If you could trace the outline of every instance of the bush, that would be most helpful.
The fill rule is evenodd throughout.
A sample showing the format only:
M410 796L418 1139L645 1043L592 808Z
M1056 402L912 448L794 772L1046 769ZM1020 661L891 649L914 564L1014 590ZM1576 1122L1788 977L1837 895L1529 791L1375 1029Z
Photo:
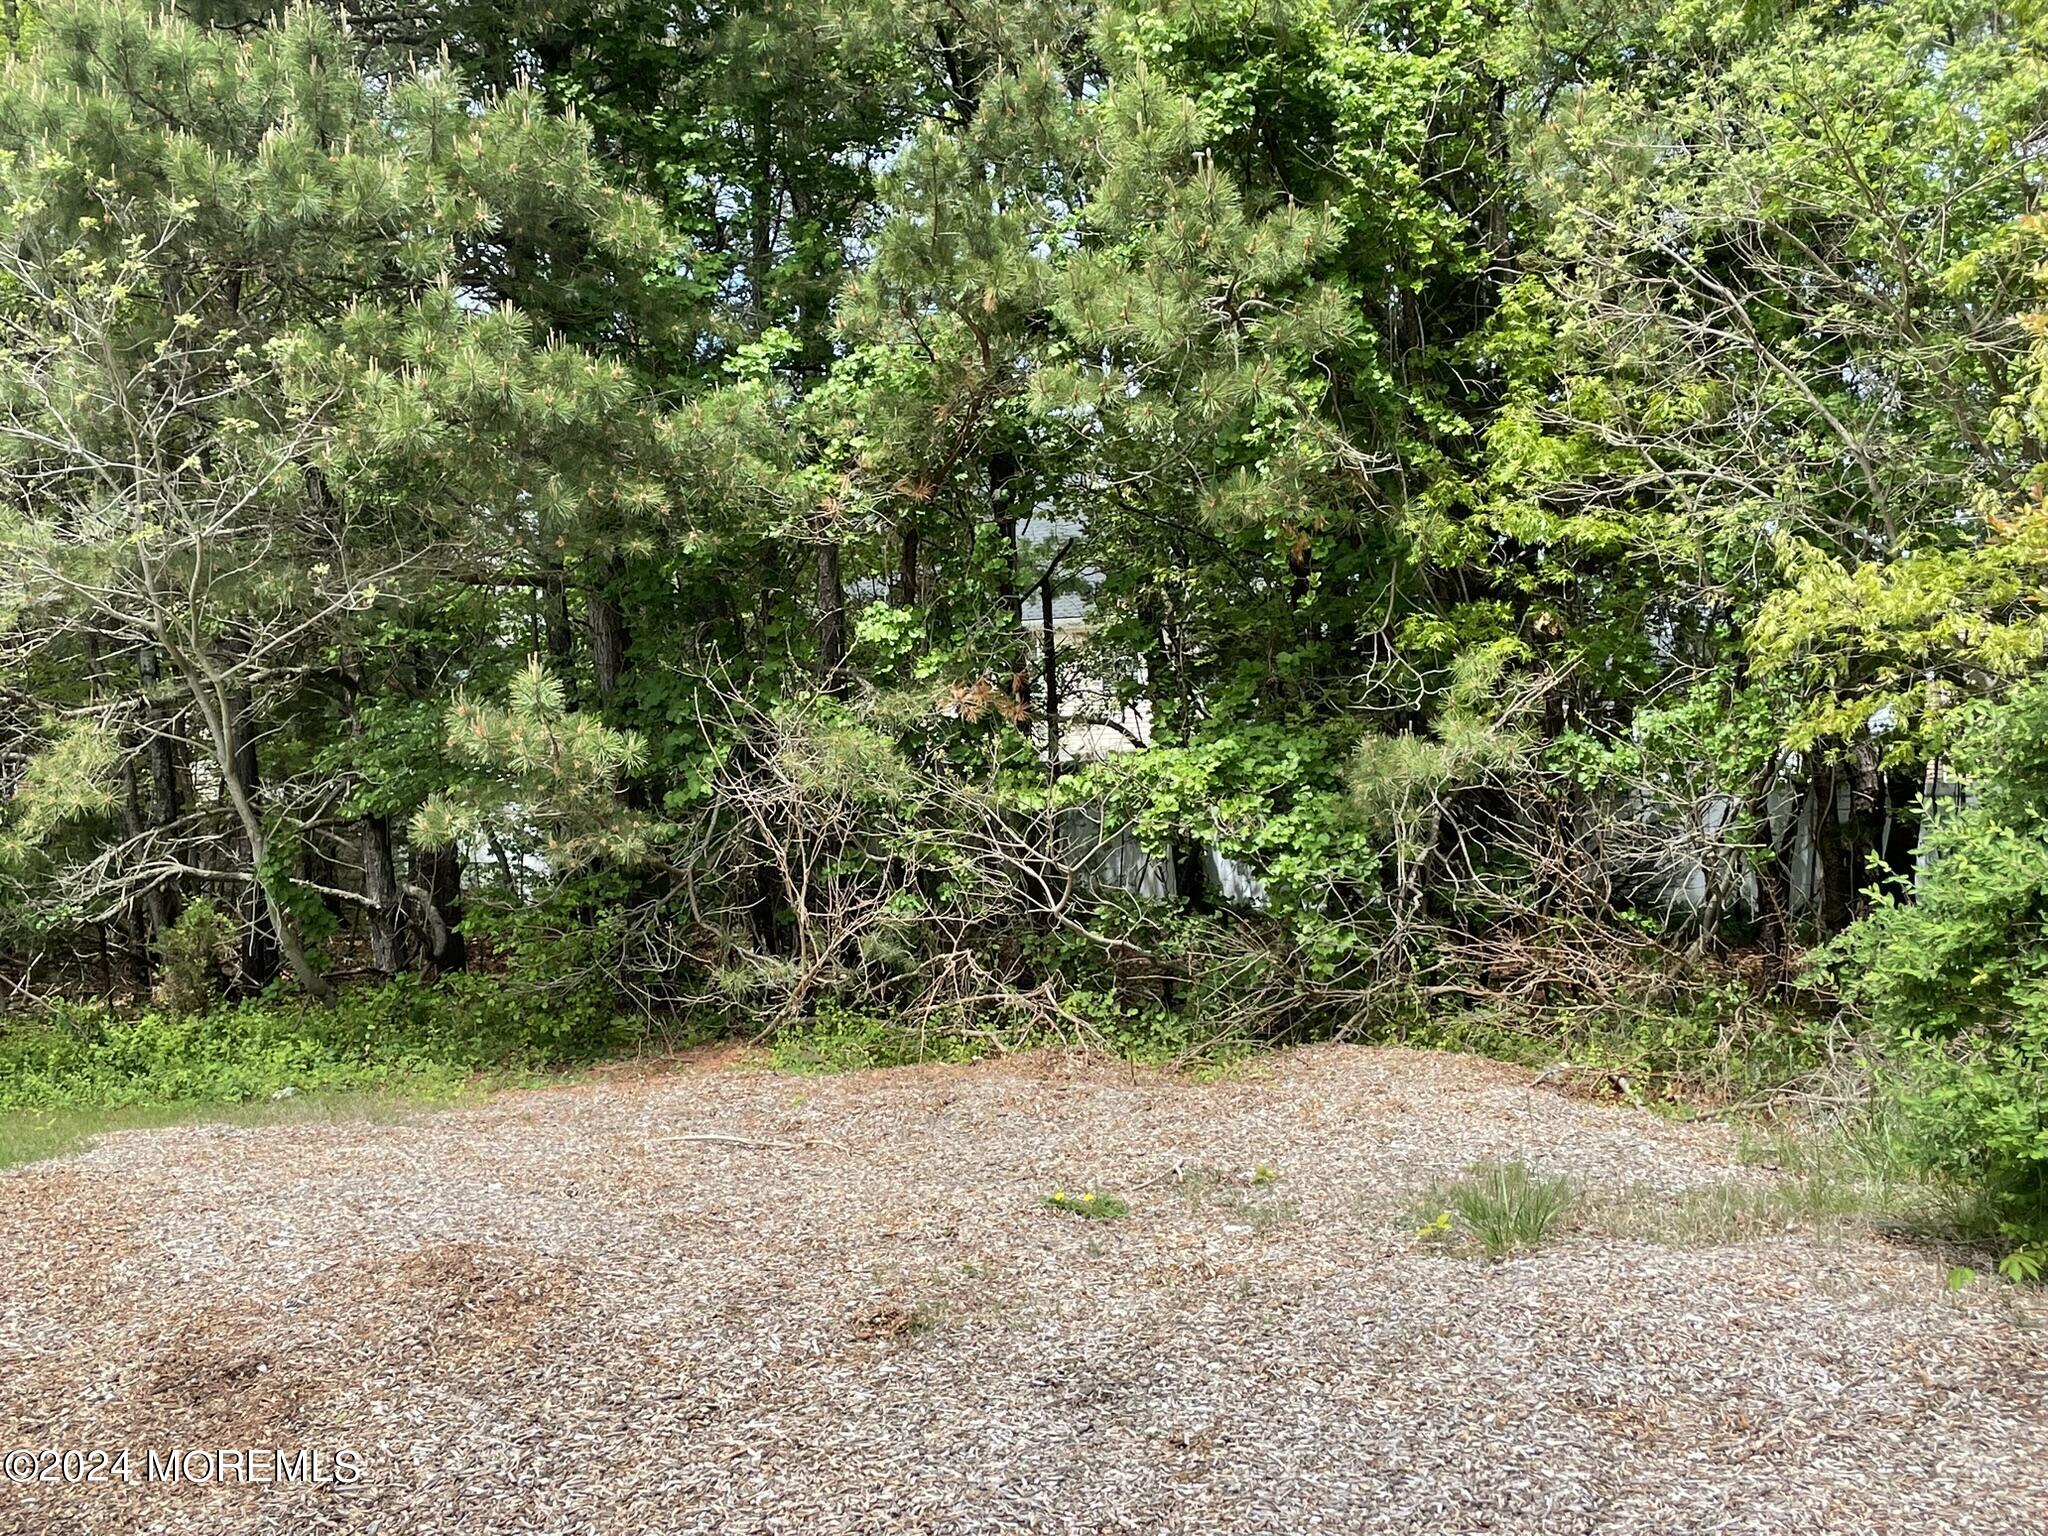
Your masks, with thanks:
M1869 915L1838 939L1825 956L1846 1000L1866 1010L1888 1048L1888 1086L1907 1111L1918 1156L1940 1173L1982 1186L2006 1238L2024 1244L2048 1239L2048 942L2048 680L2023 690L2004 706L1986 712L1959 742L1954 764L1973 794L1968 806L1933 819L1922 840L1922 872L1913 902L1880 895Z
M212 899L202 898L192 901L162 936L160 951L161 973L156 1000L173 1016L202 1013L221 998L228 969L234 958L234 927L227 914Z

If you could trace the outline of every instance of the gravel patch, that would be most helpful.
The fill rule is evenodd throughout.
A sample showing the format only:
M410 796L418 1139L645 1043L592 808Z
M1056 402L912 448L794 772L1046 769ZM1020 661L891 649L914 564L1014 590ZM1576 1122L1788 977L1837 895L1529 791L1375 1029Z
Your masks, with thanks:
M1497 1063L1417 1052L1324 1046L1270 1058L1238 1080L1204 1084L1102 1064L1041 1058L808 1079L726 1066L499 1097L477 1108L392 1122L174 1128L112 1135L81 1156L0 1176L0 1446L130 1450L129 1481L0 1486L0 1533L435 1533L1230 1532L1932 1532L2038 1528L2048 1510L2048 1337L2004 1286L1947 1293L1940 1256L1872 1240L1798 1237L1686 1250L1576 1236L1494 1267L1417 1245L1409 1212L1417 1191L1481 1158L1518 1158L1599 1192L1668 1197L1767 1174L1738 1166L1728 1132L1560 1096ZM142 1477L146 1450L253 1447L360 1457L355 1483L168 1484ZM1094 1222L1044 1208L1052 1189L1120 1193L1131 1218Z

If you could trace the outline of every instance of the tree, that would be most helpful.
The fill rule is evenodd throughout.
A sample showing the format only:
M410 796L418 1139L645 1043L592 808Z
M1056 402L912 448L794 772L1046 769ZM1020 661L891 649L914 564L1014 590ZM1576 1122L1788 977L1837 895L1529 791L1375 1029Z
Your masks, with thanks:
M586 130L517 92L476 113L461 83L437 71L375 82L356 69L345 30L311 10L240 40L126 6L92 1L48 13L0 85L8 206L0 257L6 345L0 395L10 498L5 567L16 666L53 654L90 654L103 679L90 697L65 701L160 775L166 756L195 760L191 789L220 798L122 838L68 873L75 901L122 907L177 881L227 881L261 894L249 931L274 937L297 983L318 997L329 991L308 939L330 901L388 909L392 893L310 879L304 863L343 808L350 780L311 751L340 725L328 699L374 687L383 626L483 572L490 582L569 510L660 500L644 469L679 443L624 370L541 335L492 288L506 239L524 225L583 230L586 255L632 269L662 249L652 209L608 191L594 174Z
M1838 570L1846 597L1868 569L1977 542L1985 506L2009 506L2036 450L1993 429L2022 343L2013 321L2030 262L2016 221L2039 196L2027 151L2048 86L2038 32L2000 8L1909 5L1860 8L1847 20L1820 6L1651 9L1604 34L1605 10L1542 6L1530 14L1520 75L1522 164L1541 229L1491 342L1514 384L1489 432L1490 490L1463 536L1500 600L1546 632L1544 651L1574 678L1561 703L1592 728L1625 734L1646 697L1693 692L1722 716L1765 721L1766 736L1719 771L1719 793L1744 808L1722 822L1734 847L1753 850L1768 920L1782 933L1792 833L1771 808L1792 797L1815 850L1822 929L1845 922L1889 822L1892 860L1910 862L1910 808L1923 760L1881 645L1850 666L1822 711L1809 707L1786 638L1796 608Z

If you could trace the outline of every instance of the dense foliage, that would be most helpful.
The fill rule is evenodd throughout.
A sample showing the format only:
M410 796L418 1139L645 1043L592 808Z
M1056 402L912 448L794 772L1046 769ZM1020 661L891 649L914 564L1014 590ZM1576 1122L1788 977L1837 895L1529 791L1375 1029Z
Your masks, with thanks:
M0 96L0 936L16 983L191 1017L222 996L491 975L545 1016L705 1021L1187 1042L1544 1008L1722 1015L1732 996L1832 1009L1812 945L1848 958L1847 1018L1879 1024L1955 1167L1991 1177L2037 1217L2043 1159L2036 744L2048 626L2039 206L2048 129L2048 22L2031 3L1768 0L859 0L312 6L40 0L10 9ZM1928 805L1964 803L1920 845Z
M1893 1062L1931 1161L1990 1190L2003 1221L2015 1233L2048 1232L2048 684L2037 682L1972 726L1958 747L1958 762L1976 792L1973 803L1944 815L1928 830L1924 871L1910 902L1886 894L1863 922L1838 941L1845 987L1887 1033Z

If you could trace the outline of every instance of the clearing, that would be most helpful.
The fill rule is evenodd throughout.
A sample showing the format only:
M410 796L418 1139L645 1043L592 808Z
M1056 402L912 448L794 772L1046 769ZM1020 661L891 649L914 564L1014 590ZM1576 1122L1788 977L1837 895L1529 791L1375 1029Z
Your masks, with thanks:
M0 1174L0 1447L130 1450L129 1481L0 1486L0 1531L48 1536L121 1532L676 1533L984 1532L1953 1531L2033 1527L2048 1504L2048 1339L2029 1316L2040 1304L1995 1282L1947 1291L1947 1256L1873 1238L1799 1233L1685 1248L1579 1230L1495 1266L1417 1240L1417 1192L1481 1159L1517 1158L1632 1211L1767 1187L1775 1175L1740 1165L1730 1131L1559 1096L1516 1069L1466 1057L1321 1046L1266 1058L1237 1079L1206 1084L1109 1065L1037 1058L811 1078L707 1062L667 1076L603 1080L397 1120L133 1130L73 1157ZM172 1486L143 1480L146 1450L251 1447L359 1456L353 1485ZM1130 1217L1095 1221L1045 1207L1053 1190L1119 1194Z

